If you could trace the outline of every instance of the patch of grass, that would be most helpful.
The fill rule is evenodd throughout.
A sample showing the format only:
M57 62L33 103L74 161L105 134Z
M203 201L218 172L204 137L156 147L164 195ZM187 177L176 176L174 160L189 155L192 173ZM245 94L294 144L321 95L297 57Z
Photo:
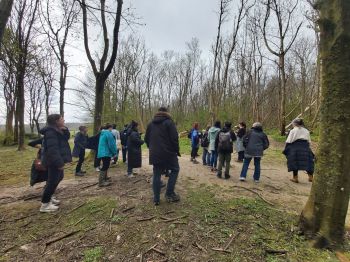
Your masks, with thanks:
M103 255L103 251L102 247L94 247L96 248L89 249L84 251L84 262L97 262L101 261Z
M191 140L186 137L183 137L179 138L180 153L183 154L190 155L191 151Z
M280 131L277 129L267 129L269 130L265 130L265 133L271 138L275 141L278 142L283 143L285 142L287 138L286 136L282 136L280 135Z
M279 148L271 147L265 151L264 152L264 156L262 159L263 163L266 162L272 163L270 162L277 163L275 162L283 164L286 160L286 158L284 154L282 153L283 149Z

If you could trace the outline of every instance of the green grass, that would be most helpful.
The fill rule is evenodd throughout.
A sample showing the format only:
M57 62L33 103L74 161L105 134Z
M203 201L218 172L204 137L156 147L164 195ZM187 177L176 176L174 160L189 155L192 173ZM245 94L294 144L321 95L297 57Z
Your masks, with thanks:
M89 249L85 251L84 252L84 262L97 262L101 261L103 255L103 251L102 247L94 247L96 248Z

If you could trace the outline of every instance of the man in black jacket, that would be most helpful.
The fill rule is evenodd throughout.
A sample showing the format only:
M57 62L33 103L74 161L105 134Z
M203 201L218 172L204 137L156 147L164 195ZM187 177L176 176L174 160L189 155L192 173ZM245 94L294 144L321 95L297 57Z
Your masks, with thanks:
M219 163L217 175L218 178L222 178L222 169L225 164L225 179L229 179L230 178L229 171L230 169L231 155L233 152L233 142L236 141L236 137L235 133L231 130L232 124L229 122L225 122L225 126L224 127L218 134L215 141L215 148L218 153L219 159Z
M153 183L154 201L155 205L159 205L160 201L161 179L161 174L166 170L170 170L169 179L165 196L168 202L176 202L180 200L180 197L174 191L179 171L180 170L178 160L178 156L180 156L178 134L176 127L170 115L165 107L161 107L155 115L153 119L147 128L145 136L145 141L149 150L149 159L150 165L153 165Z

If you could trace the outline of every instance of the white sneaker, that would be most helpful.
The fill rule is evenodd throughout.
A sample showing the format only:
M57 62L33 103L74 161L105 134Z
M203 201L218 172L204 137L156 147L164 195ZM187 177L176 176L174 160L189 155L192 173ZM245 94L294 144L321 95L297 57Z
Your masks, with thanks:
M255 183L260 183L260 181L258 180L254 180Z
M100 167L96 167L95 171L98 172L100 172L100 170L101 172Z
M132 174L126 176L128 176L128 178L131 178L136 177Z
M244 177L240 177L239 180L242 181L246 181L246 178Z
M54 205L50 202L48 203L42 203L41 207L40 208L40 212L46 212L46 213L50 212L54 212L58 210L59 208L59 207Z
M57 206L58 205L59 205L61 201L54 197L51 197L51 202L52 204Z

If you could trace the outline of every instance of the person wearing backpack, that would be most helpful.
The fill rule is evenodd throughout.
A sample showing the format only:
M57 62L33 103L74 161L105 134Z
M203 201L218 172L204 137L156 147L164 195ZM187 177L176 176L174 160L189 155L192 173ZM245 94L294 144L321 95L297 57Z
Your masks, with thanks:
M219 132L216 138L215 145L216 151L217 149L219 159L219 163L217 175L218 178L222 178L222 170L224 163L225 165L225 172L224 176L226 180L230 178L229 171L230 169L231 155L233 152L233 142L236 141L236 136L232 129L231 130L232 125L231 122L225 122L224 128Z
M128 129L128 124L126 124L125 123L124 128L120 134L120 138L122 147L122 154L123 162L124 164L127 160L127 141L128 131L129 127Z
M62 116L58 114L52 114L47 117L47 126L40 130L40 134L44 135L41 154L42 160L42 164L47 168L48 176L46 184L43 193L41 203L40 212L53 212L58 210L59 208L60 201L53 196L57 187L64 176L64 164L72 162L71 150L68 141L70 137L70 133L68 129L64 124L64 120Z
M203 149L203 155L202 157L203 165L209 165L210 167L210 154L208 150L209 144L209 139L208 137L209 133L208 133L210 126L207 126L206 130L203 130L203 135L201 141L201 146Z
M200 141L200 138L199 125L196 121L196 123L194 123L193 128L191 131L191 148L192 146L191 155L191 160L194 164L198 164L198 162L196 159L198 153Z
M221 128L221 123L220 121L216 121L213 127L210 128L208 132L209 147L208 150L210 154L210 163L211 171L217 171L216 166L217 168L217 156L218 158L217 152L215 148L215 144L216 138Z
M254 164L255 168L253 177L255 182L258 183L260 178L260 164L263 153L269 146L269 141L267 135L263 131L261 123L257 122L253 124L253 125L250 131L244 136L243 140L243 144L245 148L245 152L243 164L242 169L240 176L240 181L246 181L246 177L250 162L254 157Z
M237 163L238 162L243 162L244 158L244 149L245 151L243 144L243 137L245 136L246 132L246 126L245 122L240 122L239 124L239 128L237 134L237 139L236 148L238 155Z

